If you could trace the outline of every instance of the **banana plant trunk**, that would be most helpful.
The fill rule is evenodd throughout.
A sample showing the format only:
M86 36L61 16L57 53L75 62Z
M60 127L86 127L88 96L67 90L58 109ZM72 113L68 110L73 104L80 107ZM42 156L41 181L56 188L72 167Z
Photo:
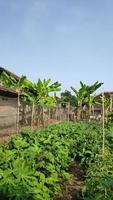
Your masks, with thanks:
M77 120L81 120L82 108L82 103L81 100L78 104L77 115Z
M92 105L90 103L89 108L89 121L90 119L90 118L92 110Z

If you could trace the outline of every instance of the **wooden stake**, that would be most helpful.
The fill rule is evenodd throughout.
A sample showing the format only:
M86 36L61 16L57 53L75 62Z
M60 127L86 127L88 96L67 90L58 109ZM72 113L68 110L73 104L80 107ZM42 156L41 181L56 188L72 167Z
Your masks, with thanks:
M18 90L18 98L17 111L17 124L16 129L17 135L19 132L19 116L20 112L19 114L20 102L20 92Z
M104 98L104 92L102 95L102 112L103 110L102 114L103 112L102 120L103 134L103 138L102 151L104 155L105 147L105 111Z
M70 103L68 103L68 121L69 123L69 119L70 109Z
M55 119L58 120L58 107L57 105L55 115Z
M45 119L44 112L44 106L42 106L42 124L44 128L45 123Z
M31 127L33 127L34 117L34 105L35 107L34 102L33 100L32 106L32 110L31 123Z
M113 102L112 104L113 99L113 95L110 95L110 110L112 113Z
M60 107L59 111L60 117L59 115L60 119L60 123L61 121L61 107ZM60 106L61 106L61 105L60 104Z

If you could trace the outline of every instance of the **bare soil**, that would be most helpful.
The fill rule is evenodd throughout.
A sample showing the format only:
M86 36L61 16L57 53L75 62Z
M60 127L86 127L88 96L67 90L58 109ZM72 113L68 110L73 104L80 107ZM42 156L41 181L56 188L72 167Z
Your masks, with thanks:
M62 187L61 191L62 190L60 195L54 198L54 200L81 200L81 191L84 181L85 174L81 166L75 162L73 162L70 164L69 171L72 175L73 175L71 179L68 181L62 184L61 189Z

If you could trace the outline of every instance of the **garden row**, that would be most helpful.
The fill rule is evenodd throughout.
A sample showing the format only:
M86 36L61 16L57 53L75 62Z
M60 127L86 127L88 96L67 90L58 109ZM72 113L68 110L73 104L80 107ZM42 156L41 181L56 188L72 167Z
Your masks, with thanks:
M39 131L32 131L28 129L23 130L20 135L14 137L6 144L0 146L0 200L49 200L53 199L56 195L60 194L61 190L60 185L72 176L68 172L69 163L73 160L79 161L85 172L86 176L84 184L82 191L81 199L90 199L97 200L106 199L113 200L113 165L112 167L113 160L113 156L112 152L113 148L112 141L113 134L112 127L106 130L106 146L105 153L106 154L102 155L102 132L100 124L88 124L81 122L66 122L60 124L48 126Z

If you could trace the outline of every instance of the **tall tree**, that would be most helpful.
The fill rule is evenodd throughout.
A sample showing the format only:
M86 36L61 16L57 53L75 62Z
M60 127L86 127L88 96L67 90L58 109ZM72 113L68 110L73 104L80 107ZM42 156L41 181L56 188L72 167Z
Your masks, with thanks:
M69 102L72 107L76 107L77 105L77 103L75 95L72 95L70 91L66 90L65 91L61 93L61 101L63 102L67 102L68 103Z

